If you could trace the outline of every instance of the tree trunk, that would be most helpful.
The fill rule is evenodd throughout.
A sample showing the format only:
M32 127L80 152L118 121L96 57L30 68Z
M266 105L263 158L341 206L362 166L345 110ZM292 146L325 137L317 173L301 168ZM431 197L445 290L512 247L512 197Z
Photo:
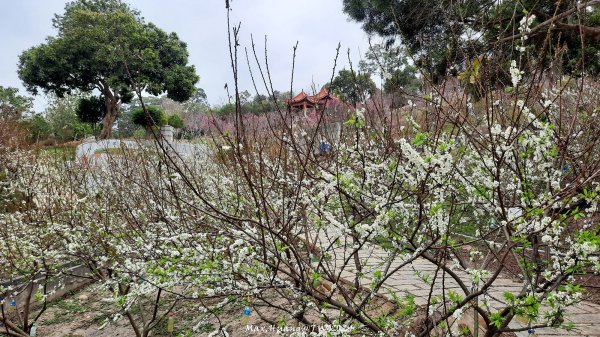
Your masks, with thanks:
M111 137L112 133L112 128L114 123L118 117L119 111L118 97L112 94L109 89L104 90L105 106L106 107L105 114L102 121L102 127L101 131L99 135L99 139L107 139Z

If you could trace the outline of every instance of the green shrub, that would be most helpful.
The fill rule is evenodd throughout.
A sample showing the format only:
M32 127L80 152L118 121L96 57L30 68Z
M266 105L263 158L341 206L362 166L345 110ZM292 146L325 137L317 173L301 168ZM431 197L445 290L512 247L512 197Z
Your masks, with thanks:
M28 124L30 138L34 141L37 141L45 139L49 137L52 132L52 128L48 122L43 116L36 114L31 119Z
M159 107L155 106L148 106L147 109L147 114L141 107L134 110L131 117L134 124L142 126L146 128L154 126L161 126L166 124L167 120L163 112Z
M134 130L132 134L133 137L137 139L140 139L145 137L146 132L143 128L139 128L135 130Z
M168 125L172 126L173 128L180 129L184 127L185 126L184 123L183 119L177 114L172 114L174 115L169 116L168 121Z

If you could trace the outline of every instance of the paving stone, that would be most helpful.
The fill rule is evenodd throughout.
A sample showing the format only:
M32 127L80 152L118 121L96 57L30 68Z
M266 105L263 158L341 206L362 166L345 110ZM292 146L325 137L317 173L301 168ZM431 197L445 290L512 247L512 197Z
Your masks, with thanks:
M569 307L566 312L579 313L600 313L600 309L596 307L587 304L591 304L589 302L583 301L585 302L581 302L574 307Z
M589 323L596 323L594 324L582 324L580 325L576 324L575 329L579 333L571 336L577 336L581 335L588 336L600 336L600 325L600 319L597 319ZM600 313L598 313L596 317L600 317Z
M576 331L568 331L564 329L558 328L542 328L540 329L535 329L535 334L538 336L545 336L564 335L568 335ZM578 329L573 329L576 330Z
M568 320L571 321L576 324L585 324L596 323L600 323L600 318L598 314L599 313L589 313L585 314L572 314L568 316Z
M402 297L407 291L415 296L415 302L419 305L425 305L431 289L431 285L426 284L416 273L427 274L431 281L438 267L426 260L419 258L402 267L386 280L382 293L391 291ZM572 332L557 328L549 328L539 329L535 332L538 337L545 336L554 337L581 336L600 337L600 305L584 301L575 306L567 308L567 320L575 322L575 328ZM521 292L523 284L514 280L506 278L497 278L488 292L488 300L491 310L496 310L504 306L503 295L506 291L515 294ZM376 247L369 251L360 253L361 262L363 266L363 271L366 275L361 281L363 285L368 285L371 281L372 273L376 270L384 270L387 266L388 253ZM462 289L452 277L439 270L433 292L434 297L442 294L441 287L442 277L443 275L446 291L452 290L464 296ZM352 258L341 276L353 282L356 271ZM334 258L339 268L348 257L345 253L343 246L335 249L337 256ZM515 319L508 326L516 329L525 327L526 322ZM469 275L461 271L454 271L466 284L470 284ZM398 259L390 263L389 272L393 271L404 263ZM518 337L529 337L527 331L514 333Z

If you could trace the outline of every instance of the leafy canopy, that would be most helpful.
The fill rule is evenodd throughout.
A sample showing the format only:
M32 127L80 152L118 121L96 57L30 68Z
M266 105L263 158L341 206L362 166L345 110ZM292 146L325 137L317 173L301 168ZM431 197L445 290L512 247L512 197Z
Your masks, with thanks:
M105 106L104 99L101 97L91 96L84 98L80 99L77 107L76 112L77 116L81 122L94 124L99 123L102 119L104 114Z
M8 119L12 119L19 118L21 114L31 108L32 103L32 99L18 94L18 89L10 87L6 87L0 86L0 120Z
M345 101L354 104L363 101L372 95L376 89L376 85L371 79L369 73L357 73L351 70L343 69L338 72L338 74L331 83L331 88L334 93Z
M393 93L399 91L414 93L418 91L421 85L421 81L417 76L417 69L409 60L406 49L402 46L398 46L379 44L374 44L369 48L365 54L364 59L359 62L359 69L363 72L378 76L384 80L383 87L385 93Z
M29 122L29 135L33 141L37 141L48 138L52 133L52 129L50 125L46 119L42 115L36 114L32 116Z
M54 96L50 99L49 104L45 111L45 115L52 132L56 140L63 142L80 139L93 133L91 126L78 118L77 111L79 103L81 99L81 95L67 95L63 97ZM44 124L40 121L37 121L40 125Z
M540 59L544 65L549 65L556 52L564 52L560 62L563 72L578 73L585 72L596 75L600 74L600 60L597 56L600 51L600 5L596 4L590 6L578 8L583 2L573 0L565 1L543 0L512 0L504 1L482 0L465 1L435 0L343 0L343 10L353 19L361 23L366 32L386 37L390 44L397 39L401 40L416 57L419 67L428 71L434 80L439 80L445 76L449 70L465 61L484 55L490 60L489 64L507 65L503 61L513 58L515 53L522 44L519 34L524 30L523 19L532 18L529 29L525 29L530 47L525 51ZM579 61L585 55L585 62Z

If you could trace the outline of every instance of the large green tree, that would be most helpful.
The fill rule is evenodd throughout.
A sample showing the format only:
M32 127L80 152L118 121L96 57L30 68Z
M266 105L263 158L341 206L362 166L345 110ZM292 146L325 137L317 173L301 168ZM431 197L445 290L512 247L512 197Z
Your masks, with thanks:
M356 104L369 98L375 91L377 89L375 84L368 73L357 73L351 70L344 69L339 71L337 76L334 79L330 85L330 89L338 96L340 96L343 100L352 104Z
M487 0L460 1L444 0L343 0L344 11L352 18L362 24L365 31L388 38L390 43L399 38L418 60L418 66L427 71L433 80L441 80L454 65L459 65L481 56L485 56L489 65L499 65L501 69L506 69L507 59L514 58L521 52L529 52L531 56L540 60L531 66L546 66L560 64L563 72L600 75L600 0L581 1L575 0L509 0L505 1ZM561 56L560 62L551 62L557 55ZM525 37L527 49L521 49Z
M156 96L166 92L168 97L178 101L185 101L194 94L194 85L199 79L193 66L188 65L187 45L174 33L168 34L151 23L146 23L138 12L120 0L79 0L70 2L66 5L64 14L54 16L53 25L59 31L56 37L48 37L45 43L31 48L22 53L19 64L19 75L28 90L35 94L39 89L61 96L76 91L88 92L98 90L104 98L105 108L100 138L107 138L111 136L112 127L119 115L120 104L130 102L134 92L146 91Z

